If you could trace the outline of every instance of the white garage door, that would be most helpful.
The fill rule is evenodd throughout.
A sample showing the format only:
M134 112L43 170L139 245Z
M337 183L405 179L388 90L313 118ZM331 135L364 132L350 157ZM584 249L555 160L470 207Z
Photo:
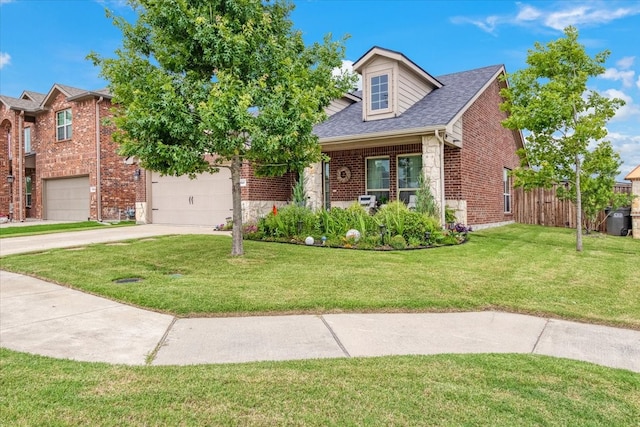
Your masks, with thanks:
M44 180L44 219L51 220L85 221L89 218L90 200L89 176L78 177L59 179Z
M225 224L227 218L232 216L232 189L229 169L221 168L219 172L213 174L205 173L192 180L187 176L176 177L170 176L161 176L157 173L152 173L151 196L152 223L163 224L194 225L214 225Z

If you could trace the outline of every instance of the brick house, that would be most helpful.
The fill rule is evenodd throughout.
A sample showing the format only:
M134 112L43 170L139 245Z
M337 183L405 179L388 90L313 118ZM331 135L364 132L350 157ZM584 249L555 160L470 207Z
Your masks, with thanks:
M135 205L136 185L134 178L135 165L126 165L111 138L112 129L103 123L103 119L110 117L111 97L106 91L89 91L55 83L47 94L26 91L18 98L0 95L0 214L10 214L17 221L33 218L55 220L109 220L122 219L123 212Z
M523 146L522 134L501 127L501 122L507 115L499 109L504 67L499 65L434 77L399 52L374 47L354 64L354 70L363 77L363 88L334 101L327 109L328 119L315 127L322 151L331 161L311 165L304 173L305 188L312 208L346 207L364 195L375 196L379 201L400 200L410 203L418 185L418 177L428 178L436 201L455 210L458 221L478 227L511 222L511 183L508 172L520 164L515 150ZM111 98L106 91L90 92L55 84L47 95L25 92L19 99L0 96L0 124L3 151L0 165L2 176L14 175L13 202L18 208L13 217L59 218L61 214L76 219L111 219L135 204L137 222L200 225L220 225L233 215L229 169L221 168L218 174L201 174L197 178L164 176L138 167L135 160L118 156L108 128L100 121L110 115ZM296 177L293 172L277 178L256 178L249 165L244 165L241 180L243 221L253 220L290 201ZM2 181L0 196L0 214L10 206L9 184ZM79 208L71 215L72 199L78 199Z
M520 164L515 150L524 146L521 134L501 127L501 122L507 115L498 108L502 101L499 92L506 84L499 78L505 74L504 66L498 65L434 77L399 52L373 47L354 64L354 70L362 76L363 89L347 95L329 106L330 118L314 128L323 151L331 161L313 165L306 171L307 189L313 207L347 206L362 195L373 195L379 200L402 200L409 204L417 188L419 175L429 179L432 193L441 206L445 205L454 210L458 221L475 226L497 225L513 221L511 206L512 183L508 172Z

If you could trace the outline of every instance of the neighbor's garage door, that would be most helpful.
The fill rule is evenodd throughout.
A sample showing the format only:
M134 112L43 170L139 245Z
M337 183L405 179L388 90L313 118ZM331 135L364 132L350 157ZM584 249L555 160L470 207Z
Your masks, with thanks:
M228 168L221 168L220 172L212 174L206 173L198 176L193 181L187 176L176 177L168 176L161 176L156 173L152 173L151 196L152 222L159 224L197 225L215 225L224 224L227 218L232 216L232 198L230 172Z
M59 179L44 180L44 197L45 219L50 220L84 221L89 218L90 200L89 176Z

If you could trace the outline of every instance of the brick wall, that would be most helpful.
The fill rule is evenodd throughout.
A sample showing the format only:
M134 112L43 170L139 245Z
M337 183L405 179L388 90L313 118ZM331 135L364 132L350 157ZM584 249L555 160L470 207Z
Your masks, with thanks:
M504 212L503 191L503 168L513 169L519 165L519 160L516 154L516 142L512 131L501 126L501 122L506 116L505 112L500 111L499 106L502 101L499 92L502 83L494 81L466 112L463 117L463 149L445 149L445 164L450 163L447 167L445 178L445 198L460 199L467 200L468 224L486 224L513 220L513 214Z
M255 177L251 165L244 163L242 169L241 178L246 179L247 185L242 188L242 201L259 201L263 200L274 201L292 201L292 188L295 184L297 180L298 174L293 172L289 172L280 177Z
M357 200L358 196L366 194L365 171L365 162L368 157L377 157L388 156L390 160L390 200L395 200L397 195L396 156L406 154L422 154L422 144L408 144L403 145L336 151L326 153L330 158L330 177L331 201L353 201ZM338 182L337 175L337 171L342 167L348 167L350 171L351 175L348 182Z
M89 98L75 102L68 102L64 94L58 92L49 102L49 110L38 115L35 123L27 124L32 127L32 150L36 152L35 180L33 180L31 217L43 218L43 180L81 176L89 176L90 187L97 187L96 106L98 99ZM109 100L104 100L98 104L100 119L100 179L101 213L98 215L98 191L90 193L90 219L112 220L120 218L120 212L135 205L136 195L136 184L132 178L136 165L126 165L123 158L117 154L117 146L111 139L112 129L102 125L102 119L109 117L111 104ZM56 127L56 113L69 108L72 110L72 138L57 142Z

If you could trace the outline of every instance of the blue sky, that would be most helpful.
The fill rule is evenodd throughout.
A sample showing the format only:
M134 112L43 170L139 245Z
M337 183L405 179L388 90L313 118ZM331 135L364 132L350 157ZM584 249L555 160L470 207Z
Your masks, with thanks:
M590 86L606 96L622 98L627 103L608 125L610 140L624 161L619 180L640 163L640 1L595 0L549 1L487 1L298 0L292 16L295 26L303 32L307 43L320 40L328 32L337 38L347 34L347 60L355 61L370 48L375 45L401 52L434 76L496 64L505 64L508 73L525 67L526 51L537 41L543 43L562 37L562 29L568 25L575 25L580 33L580 41L591 55L606 49L611 50L606 73L590 81ZM124 0L0 0L0 94L17 97L25 90L47 93L55 82L94 91L107 85L86 57L91 50L108 57L121 43L120 33L105 16L104 9L109 8L116 14L133 20L135 16Z

